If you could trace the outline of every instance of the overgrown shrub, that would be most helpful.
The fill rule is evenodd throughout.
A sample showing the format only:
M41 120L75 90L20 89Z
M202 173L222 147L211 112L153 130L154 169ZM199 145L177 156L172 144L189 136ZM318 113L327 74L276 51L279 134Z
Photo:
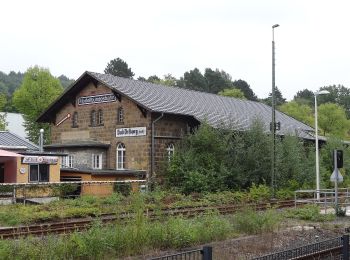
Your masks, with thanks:
M259 212L260 211L255 211L249 208L245 208L234 216L234 225L237 231L241 233L252 234L259 234L263 232L271 232L275 230L280 224L281 218L276 211L272 210L263 211Z
M257 119L249 129L241 132L229 130L215 129L203 122L195 133L184 138L177 147L175 154L168 168L166 182L168 187L174 188L183 193L188 194L195 192L213 192L227 190L249 190L253 183L257 186L271 182L271 167L272 137L266 132L265 125ZM275 181L277 190L282 189L279 195L283 197L289 197L293 188L314 187L314 155L315 151L313 146L297 137L284 135L286 136L276 138L276 158ZM295 180L292 188L290 180Z
M289 209L284 213L285 217L289 218L293 218L302 220L315 221L320 222L332 220L335 218L335 214L321 214L320 212L320 208L316 205L306 205L306 206L299 208L301 207L290 209Z

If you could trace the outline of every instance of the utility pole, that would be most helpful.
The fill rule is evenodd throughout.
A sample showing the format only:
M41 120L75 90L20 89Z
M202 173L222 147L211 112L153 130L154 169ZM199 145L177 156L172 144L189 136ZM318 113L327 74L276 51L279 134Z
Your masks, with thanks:
M274 33L274 29L280 25L276 24L272 26L272 120L270 128L271 129L272 137L272 142L273 146L272 153L271 177L271 183L273 198L275 198L275 171L276 151L276 127L275 108L276 104L275 103L275 50Z

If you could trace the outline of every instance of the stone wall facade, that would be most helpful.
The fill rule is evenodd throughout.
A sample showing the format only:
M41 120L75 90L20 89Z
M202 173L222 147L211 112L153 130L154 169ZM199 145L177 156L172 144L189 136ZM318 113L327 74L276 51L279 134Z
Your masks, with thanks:
M84 97L105 94L114 94L111 89L101 84L94 84L91 82L84 87L76 96L75 101L68 103L62 107L56 115L56 122L51 125L51 136L52 144L65 144L65 149L50 149L71 154L75 157L74 165L80 168L90 168L91 164L92 153L99 152L103 153L103 169L116 169L117 145L122 142L125 146L125 169L140 170L144 170L149 174L151 170L152 123L156 118L162 117L154 124L155 130L154 139L155 149L154 153L156 166L153 172L162 170L162 165L167 162L167 148L169 144L174 144L176 150L176 144L189 130L195 124L193 119L182 116L161 115L160 113L152 113L141 108L133 101L127 97L116 95L117 99L113 102L93 104L78 105L78 101L79 97ZM135 128L142 127L146 129L146 134L141 136L116 137L116 130L123 128ZM81 142L97 142L109 145L107 149L79 148L70 147L68 145ZM103 124L96 126L91 126L91 111L97 111L101 110L103 114ZM124 112L124 118L123 122L119 122L118 117L118 112L121 107ZM77 112L77 125L73 127L73 114ZM69 114L69 118L61 122Z

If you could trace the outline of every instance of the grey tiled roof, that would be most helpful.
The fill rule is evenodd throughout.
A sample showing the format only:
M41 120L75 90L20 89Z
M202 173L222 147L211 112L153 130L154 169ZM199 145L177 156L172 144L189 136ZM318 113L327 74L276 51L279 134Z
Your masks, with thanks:
M8 131L0 131L0 148L3 149L18 149L22 147L23 149L28 150L38 150L39 148L38 146L27 140L15 134Z
M259 120L264 123L265 130L269 132L269 125L271 121L272 113L271 107L259 102L243 100L202 92L173 87L164 86L147 82L128 79L107 74L102 74L91 72L86 73L102 83L119 92L127 96L144 107L154 112L159 112L192 116L201 122L206 121L214 127L230 127L239 130L247 130L255 120ZM315 139L306 132L311 131L315 131L311 127L283 113L276 111L276 122L281 122L281 130L277 133L281 135L290 134L296 134L301 137L308 139Z

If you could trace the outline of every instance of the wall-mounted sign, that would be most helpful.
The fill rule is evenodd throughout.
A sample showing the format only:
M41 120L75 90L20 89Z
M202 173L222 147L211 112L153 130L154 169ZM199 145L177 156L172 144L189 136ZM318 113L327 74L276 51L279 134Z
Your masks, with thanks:
M134 127L132 128L120 128L116 129L116 137L128 137L141 136L145 136L146 134L146 127Z
M70 113L69 113L64 117L60 120L60 121L56 123L56 126L58 126L63 123L63 122L71 117Z
M58 162L58 157L50 156L24 156L22 159L22 163L25 164L57 164Z
M20 171L21 175L22 174L26 173L26 168L22 167L21 167L19 171Z
M88 105L92 104L105 103L114 102L117 100L114 94L110 93L106 94L104 94L89 96L83 96L78 98L78 105Z

